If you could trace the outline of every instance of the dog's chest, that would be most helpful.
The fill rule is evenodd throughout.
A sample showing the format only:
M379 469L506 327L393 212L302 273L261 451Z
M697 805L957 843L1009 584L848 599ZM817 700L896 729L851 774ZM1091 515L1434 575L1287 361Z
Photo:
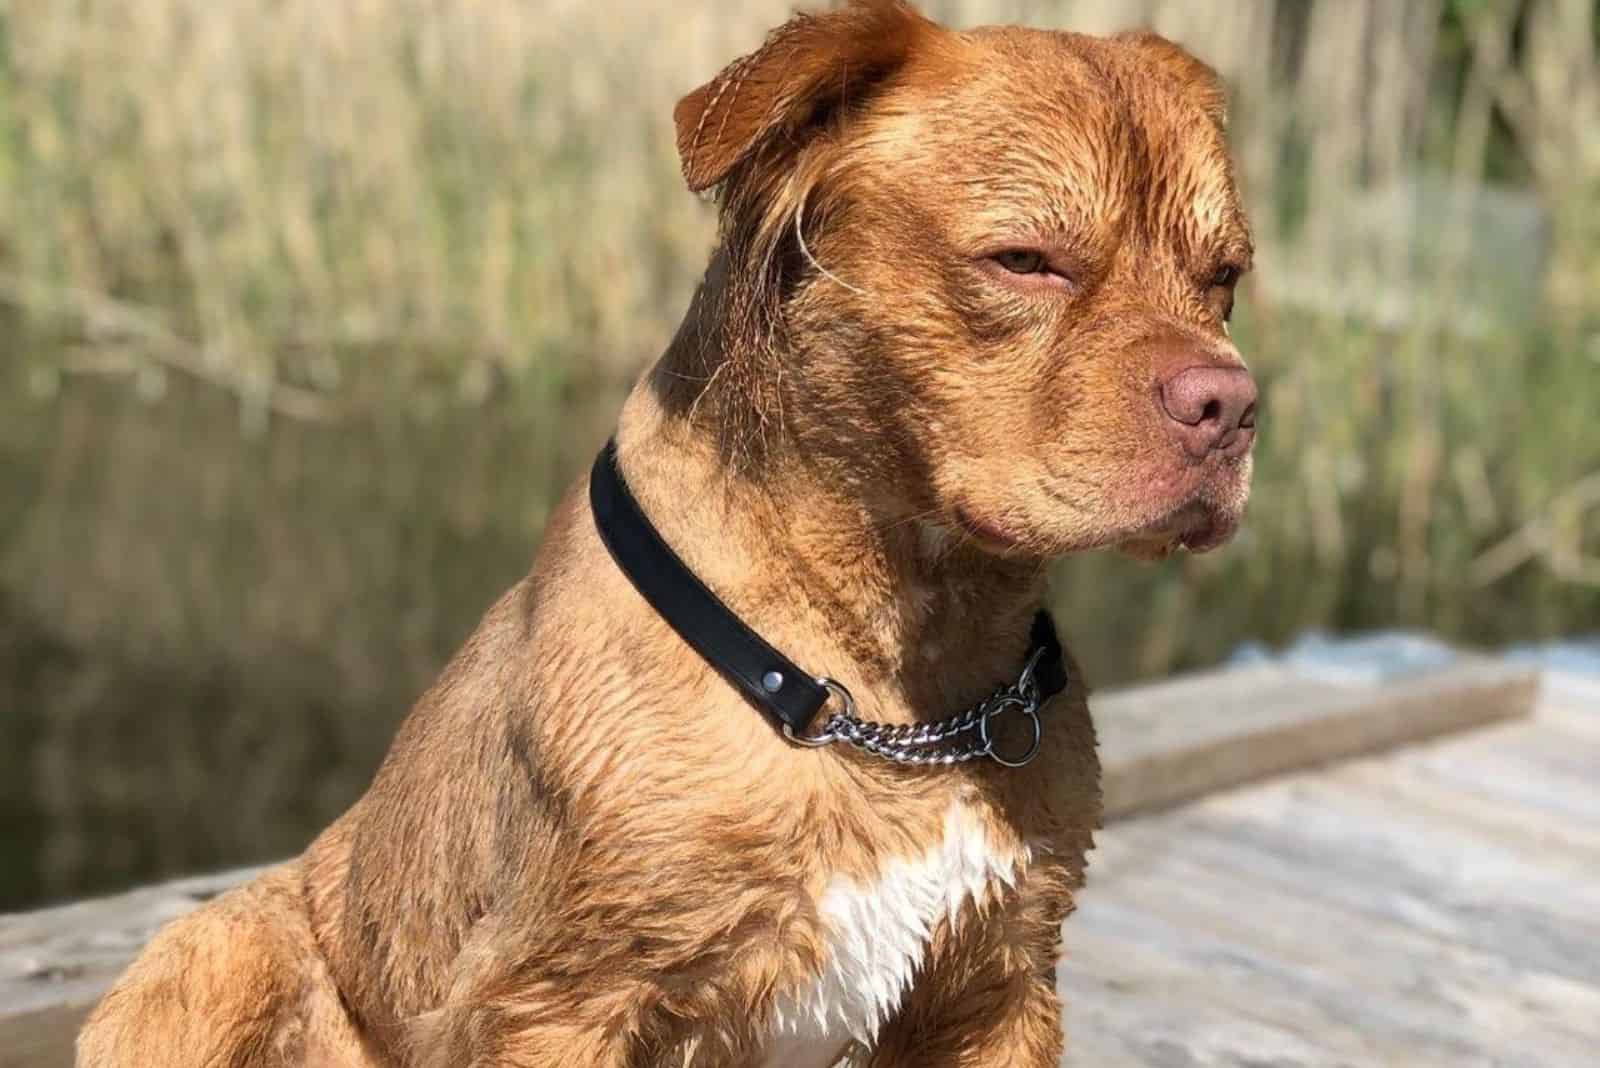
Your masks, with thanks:
M925 958L933 931L946 918L954 919L969 901L981 904L1000 887L1011 885L1028 857L1027 850L997 847L971 811L957 803L946 814L942 839L921 855L899 858L885 864L874 879L861 881L838 877L830 883L818 905L826 930L822 971L813 981L778 998L763 1068L829 1068L852 1040L870 1048L883 1024L898 1010Z

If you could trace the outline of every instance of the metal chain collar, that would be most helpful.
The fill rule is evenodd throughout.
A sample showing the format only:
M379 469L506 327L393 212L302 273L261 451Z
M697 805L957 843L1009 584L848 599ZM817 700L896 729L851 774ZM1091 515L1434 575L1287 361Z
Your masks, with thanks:
M1002 687L974 707L952 717L929 723L894 725L862 720L857 716L854 698L844 685L827 677L817 681L839 699L842 709L832 714L817 734L802 736L785 727L784 734L799 744L817 749L840 741L887 760L904 765L952 765L987 757L1006 767L1015 768L1028 764L1038 753L1043 735L1039 714L1043 696L1034 673L1045 651L1041 648L1033 653L1015 683ZM1013 710L1026 717L1032 726L1032 741L1025 754L1009 758L996 750L992 723Z

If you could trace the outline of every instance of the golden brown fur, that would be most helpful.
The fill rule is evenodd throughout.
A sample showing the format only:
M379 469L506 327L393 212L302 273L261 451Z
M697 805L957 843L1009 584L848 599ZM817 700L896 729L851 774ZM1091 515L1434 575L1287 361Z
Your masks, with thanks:
M1152 35L1102 40L1005 28L952 34L896 3L873 0L793 22L677 108L679 143L689 186L720 189L724 237L678 338L627 403L619 423L620 462L641 503L688 562L743 617L802 666L849 680L867 717L899 722L947 716L1016 674L1051 557L1112 544L1148 555L1218 543L1236 525L1248 487L1247 456L1186 460L1166 437L1152 385L1180 364L1238 365L1223 324L1232 286L1212 283L1220 263L1248 267L1249 240L1223 144L1221 92L1208 69ZM644 604L598 541L580 482L553 517L531 575L502 598L402 727L370 790L299 858L164 930L96 1011L80 1040L80 1065L399 1068L762 1064L775 1000L817 976L829 948L820 895L841 877L868 884L894 859L923 854L953 805L973 814L999 849L1032 850L1015 885L938 923L911 992L862 1058L877 1066L1055 1066L1063 1043L1053 978L1060 934L1098 819L1098 764L1081 684L1050 703L1041 757L1026 768L905 769L843 751L791 747ZM1014 273L993 257L1009 247L1040 248L1060 274Z

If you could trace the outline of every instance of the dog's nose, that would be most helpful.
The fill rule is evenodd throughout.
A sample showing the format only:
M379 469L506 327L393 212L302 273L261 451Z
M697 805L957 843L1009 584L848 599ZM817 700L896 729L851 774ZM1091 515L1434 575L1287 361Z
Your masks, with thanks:
M1253 441L1256 418L1257 389L1249 372L1241 368L1197 366L1179 372L1162 384L1160 392L1161 405L1169 418L1168 426L1187 453L1199 460L1215 452L1235 457L1248 451Z

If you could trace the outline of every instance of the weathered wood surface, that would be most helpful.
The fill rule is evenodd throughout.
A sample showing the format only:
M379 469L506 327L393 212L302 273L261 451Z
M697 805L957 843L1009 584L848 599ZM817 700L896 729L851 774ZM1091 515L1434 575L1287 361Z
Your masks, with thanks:
M1305 767L1374 752L1524 714L1531 710L1539 682L1535 672L1490 658L1464 656L1439 669L1374 671L1317 671L1277 664L1209 673L1107 696L1093 703L1103 757L1106 812L1113 819L1176 804L1225 788Z
M1101 834L1077 915L1068 923L1062 981L1073 1048L1065 1064L1084 1068L1261 1066L1506 1066L1510 1068L1584 1068L1600 1064L1600 700L1552 687L1534 718L1212 796L1168 813L1116 823Z
M1446 665L1413 672L1335 674L1271 665L1198 675L1157 686L1097 697L1093 703L1100 734L1110 817L1155 809L1270 775L1526 714L1532 706L1538 680L1532 670L1465 656ZM0 918L0 1068L51 1068L70 1064L71 1037L83 1015L155 928L254 873L236 871L35 913ZM1128 868L1120 828L1107 833L1092 868L1099 901L1108 898L1098 885ZM1117 1008L1122 1015L1148 1013L1159 1007L1144 996ZM1094 932L1075 920L1068 933L1093 945ZM1253 884L1229 888L1236 900L1250 900ZM1138 1060L1091 1060L1083 1064L1146 1063ZM1127 824L1136 838L1147 823ZM1099 1048L1081 1036L1081 1052ZM1110 1027L1127 1021L1108 1017Z

